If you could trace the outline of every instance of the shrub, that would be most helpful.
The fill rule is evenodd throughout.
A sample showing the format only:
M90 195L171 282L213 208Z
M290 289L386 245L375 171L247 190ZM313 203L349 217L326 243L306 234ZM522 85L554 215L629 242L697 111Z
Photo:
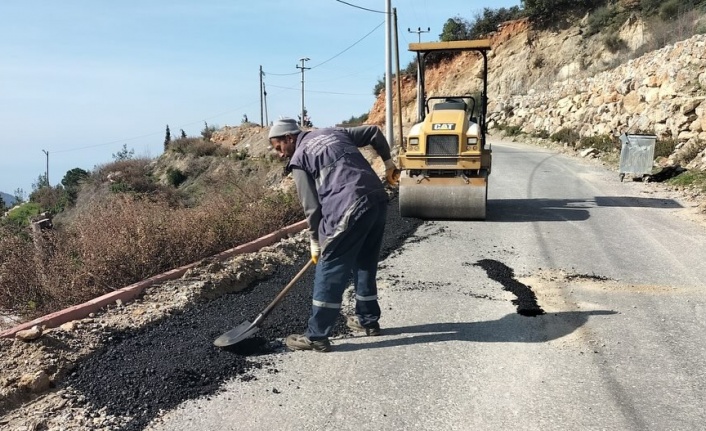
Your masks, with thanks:
M97 167L92 177L95 180L99 183L111 182L111 191L118 193L129 192L141 193L141 194L154 192L159 187L150 176L149 165L153 160L145 158L137 158L135 159L123 159Z
M562 128L550 136L550 139L555 142L559 142L566 143L573 146L580 140L580 136L577 132L572 129L566 128Z
M42 211L40 204L32 202L20 205L20 206L9 211L7 217L3 219L3 222L18 227L24 227L29 226L29 218L36 215L40 214Z
M595 135L597 136L585 137L581 137L577 146L577 148L594 148L602 152L609 152L617 150L619 147L619 141L615 138L610 135Z
M0 307L15 310L27 315L49 312L93 298L104 293L247 242L302 219L303 215L298 199L291 193L269 191L259 180L247 182L241 178L239 183L230 183L229 187L215 188L193 207L175 207L167 200L158 196L153 199L137 199L124 195L112 195L77 212L72 222L62 228L47 232L42 236L41 247L37 247L29 238L6 226L0 228L0 255L4 256L0 264Z
M166 172L167 178L168 183L176 188L189 178L180 170L175 168L169 167Z
M201 131L201 135L203 140L208 141L212 138L213 133L217 130L217 126L209 126L204 120L204 127Z
M615 6L607 6L598 8L589 15L587 19L587 27L582 36L586 38L602 32L603 31L608 28L614 29L617 21L616 19L616 10Z
M348 120L342 121L341 126L347 127L352 126L356 126L361 125L367 121L369 115L368 113L364 113L357 117L353 116L351 116Z
M486 37L491 33L497 31L499 25L504 22L522 17L522 12L518 6L514 6L508 9L504 8L494 9L488 8L484 8L482 13L476 13L473 20L470 24L470 29L468 30L468 34L471 39Z
M548 139L551 137L550 136L549 132L543 129L539 129L541 130L536 130L533 134L534 137L542 139Z
M229 154L229 149L217 143L202 139L203 138L195 138L180 138L173 141L168 150L183 154L193 154L198 157L209 156L215 156L224 157Z
M384 76L381 78L379 78L373 89L373 95L377 97L385 90L386 86Z
M627 43L616 33L610 33L604 37L603 41L604 45L608 50L608 51L612 53L616 53L620 51L628 48Z
M505 136L516 136L521 134L522 130L521 126L513 126L505 124L499 123L497 123L496 128L502 131L507 135Z

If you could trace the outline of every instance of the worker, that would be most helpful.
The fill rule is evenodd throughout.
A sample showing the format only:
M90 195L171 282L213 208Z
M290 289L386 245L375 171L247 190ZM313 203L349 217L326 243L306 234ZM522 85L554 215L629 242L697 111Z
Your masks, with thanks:
M282 118L274 123L269 132L270 143L282 158L289 158L286 170L292 174L309 227L311 259L316 264L312 310L306 333L289 335L284 342L292 350L312 350L327 353L331 348L329 338L340 312L344 292L352 276L355 289L355 316L348 316L346 323L349 328L373 336L380 334L380 310L377 294L376 274L386 220L388 197L382 182L358 148L370 145L384 161L387 183L394 186L399 180L400 172L392 160L388 143L377 126L362 126L350 128L330 128L302 131L294 118Z

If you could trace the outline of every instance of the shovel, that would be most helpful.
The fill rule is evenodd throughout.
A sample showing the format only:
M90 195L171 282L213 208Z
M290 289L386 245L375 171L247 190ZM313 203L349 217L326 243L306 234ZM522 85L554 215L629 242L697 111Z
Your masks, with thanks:
M258 331L260 325L270 313L286 295L293 286L303 275L310 267L314 263L310 259L303 268L299 272L282 290L277 296L255 319L252 323L248 321L244 322L220 336L214 341L214 345L218 347L226 347L237 343L249 337Z

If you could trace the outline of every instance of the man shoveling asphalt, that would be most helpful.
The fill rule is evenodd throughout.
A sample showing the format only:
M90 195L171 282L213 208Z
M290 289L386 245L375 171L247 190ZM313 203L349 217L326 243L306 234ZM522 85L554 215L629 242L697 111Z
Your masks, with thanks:
M387 213L388 197L380 180L358 148L371 145L385 163L387 182L391 185L398 183L400 173L391 158L388 142L377 126L363 126L351 128L329 128L302 132L293 118L282 118L274 123L269 132L271 146L284 158L289 158L287 169L291 171L309 225L312 262L316 263L312 311L305 334L292 334L284 341L291 350L312 350L326 352L332 347L328 338L340 312L343 294L352 273L356 296L355 316L349 316L346 323L350 329L375 336L380 334L379 320L381 312L377 299L376 273Z

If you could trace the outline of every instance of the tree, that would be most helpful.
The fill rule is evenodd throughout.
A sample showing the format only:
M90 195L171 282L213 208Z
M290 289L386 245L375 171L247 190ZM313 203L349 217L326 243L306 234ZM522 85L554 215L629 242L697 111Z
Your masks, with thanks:
M4 213L5 212L7 205L1 195L0 197L0 213Z
M469 39L470 33L470 22L458 16L447 20L443 27L442 32L439 36L441 41L452 41L465 40Z
M25 198L25 193L23 189L21 188L17 188L13 193L14 201L15 199L15 204L20 204L24 202Z
M35 191L40 189L44 187L50 187L46 173L44 174L40 174L38 177L36 182L32 184L32 190Z
M496 9L484 8L482 13L476 13L468 31L470 39L476 39L486 37L491 33L497 31L498 27L501 23L515 19L517 19L522 16L522 12L516 5L508 9L504 8Z
M112 154L113 159L116 161L131 160L134 154L134 149L127 150L127 148L126 144L123 144L123 146L121 150L116 153Z
M181 131L181 139L186 139L187 137L187 136L184 130L182 128Z
M168 149L169 145L171 142L171 135L169 127L167 123L166 128L164 143L164 151L166 152Z
M301 114L298 115L298 124L302 127L306 127L310 128L314 126L313 125L306 109L304 109L304 121L302 122Z
M74 168L68 171L67 171L60 183L66 188L75 188L79 186L81 181L82 181L89 177L90 173L80 168Z
M201 134L202 138L206 141L210 141L213 135L213 133L218 129L214 126L209 126L205 120L204 123L204 129L202 129Z
M67 172L61 182L64 187L67 199L70 205L75 204L78 194L80 187L81 182L82 182L91 175L86 171L80 168L75 168L68 171Z
M549 26L570 15L594 9L606 3L606 0L522 0L523 7L526 14L532 22L542 26Z

